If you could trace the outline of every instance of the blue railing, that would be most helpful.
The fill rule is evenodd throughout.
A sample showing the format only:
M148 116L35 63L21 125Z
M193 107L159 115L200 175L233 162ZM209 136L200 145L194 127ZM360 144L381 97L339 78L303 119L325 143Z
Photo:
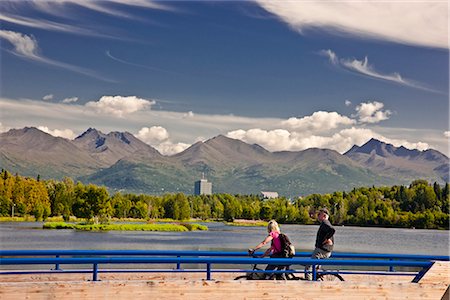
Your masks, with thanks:
M166 251L134 250L0 250L0 265L55 265L55 269L51 270L24 271L20 270L11 271L3 270L0 274L15 274L61 272L70 273L82 273L93 272L92 280L97 281L99 272L205 272L207 281L212 279L212 273L227 272L249 272L253 270L235 269L213 269L212 265L226 265L231 267L238 265L266 264L299 266L312 265L313 278L317 279L316 265L339 266L381 267L389 267L390 273L365 271L333 271L342 274L380 274L410 275L417 273L416 277L420 278L431 265L433 260L450 260L450 256L412 255L388 254L366 254L344 253L334 253L331 259L319 260L307 258L312 254L307 252L298 253L296 257L284 259L276 258L249 258L245 252L183 251L170 250ZM176 269L146 269L102 270L98 269L100 264L112 264L116 265L131 264L176 264ZM92 265L92 271L80 270L61 270L59 265L87 265ZM409 273L395 272L393 267L409 267L420 268L419 272ZM206 269L182 270L181 264L204 264ZM288 272L301 273L305 272L292 270ZM267 273L273 273L278 271L267 271Z

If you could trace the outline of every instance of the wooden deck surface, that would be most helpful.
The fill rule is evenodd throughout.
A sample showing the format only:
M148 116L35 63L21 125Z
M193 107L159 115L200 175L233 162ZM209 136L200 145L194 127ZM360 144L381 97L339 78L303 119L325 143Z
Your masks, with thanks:
M345 275L346 282L271 281L237 281L231 280L236 274L213 274L214 281L204 281L205 273L188 274L186 273L170 274L138 273L119 273L99 274L101 281L91 282L92 274L70 274L10 275L3 275L0 284L0 299L4 300L29 299L111 299L115 300L124 299L138 300L143 299L193 299L197 300L208 299L301 299L394 299L448 299L449 276L450 262L439 262L432 267L418 283L411 283L412 278L400 276L355 276Z

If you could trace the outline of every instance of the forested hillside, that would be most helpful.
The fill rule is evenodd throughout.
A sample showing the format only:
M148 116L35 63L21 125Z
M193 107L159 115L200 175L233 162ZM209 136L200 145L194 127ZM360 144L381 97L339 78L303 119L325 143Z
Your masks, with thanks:
M171 218L179 220L192 218L232 220L236 218L243 219L259 219L266 220L275 219L281 223L311 224L315 222L315 211L322 207L329 207L331 214L331 219L334 224L341 225L430 228L449 228L449 184L441 186L437 183L431 184L424 180L416 180L408 186L374 187L361 187L348 192L337 191L329 194L312 194L305 197L291 200L283 198L264 200L255 195L242 195L220 194L196 196L181 193L158 196L115 193L111 196L105 187L76 183L69 177L61 181L36 179L12 174L3 169L0 178L0 216L11 216L14 209L15 216L34 215L38 221L51 216L62 216L67 220L72 216L88 219L96 219L107 223L111 217L152 219L161 218Z

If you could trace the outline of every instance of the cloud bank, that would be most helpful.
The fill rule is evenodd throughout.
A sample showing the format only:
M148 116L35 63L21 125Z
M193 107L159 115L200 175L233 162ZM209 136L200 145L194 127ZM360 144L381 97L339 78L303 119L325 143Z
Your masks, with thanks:
M262 8L276 16L294 30L304 35L310 30L319 30L328 32L332 34L387 41L404 44L436 48L448 49L448 3L444 1L404 1L400 0L386 1L301 1L255 0Z
M442 131L421 129L417 130L382 127L378 124L392 116L381 101L365 101L356 105L354 114L347 116L334 112L318 111L306 116L285 119L273 118L256 118L228 115L208 115L189 112L156 111L151 109L155 101L132 96L104 96L99 99L82 105L75 102L69 104L35 100L22 100L0 99L0 110L3 114L1 129L4 131L10 128L22 128L26 126L36 126L53 135L71 138L80 134L90 127L94 127L104 132L113 131L128 131L166 155L178 153L197 141L207 139L222 134L250 143L256 143L271 151L297 151L314 147L332 149L342 153L348 150L354 145L361 145L373 137L393 145L422 150L432 147L448 155L448 138L443 135ZM65 128L61 128L62 123Z

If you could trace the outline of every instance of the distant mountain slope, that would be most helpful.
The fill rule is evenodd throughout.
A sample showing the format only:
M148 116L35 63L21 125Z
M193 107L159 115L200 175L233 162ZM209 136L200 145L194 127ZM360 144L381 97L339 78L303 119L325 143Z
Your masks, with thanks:
M355 145L348 151L344 155L374 171L401 181L408 182L415 179L421 178L433 182L449 182L449 158L437 151L431 149L423 151L406 149L405 147L396 147L390 144L385 143L375 139L372 139L360 147Z
M312 149L296 152L280 152L272 153L257 145L249 145L239 140L231 139L223 136L219 136L204 142L200 142L195 144L181 153L168 158L164 162L156 160L130 160L130 157L123 159L111 167L85 178L96 183L104 183L116 190L120 190L132 187L134 192L153 191L166 191L171 186L166 183L172 182L172 191L180 191L186 193L193 193L193 184L204 172L213 184L213 191L219 193L257 194L262 190L274 190L283 195L291 196L350 189L354 187L377 183L387 183L388 181L366 169L355 162L333 150L323 149Z
M75 177L96 171L101 165L100 163L83 150L78 148L70 141L66 139L52 136L33 127L29 128L27 127L22 129L13 129L5 133L0 134L0 143L1 167L11 171L27 176L36 176L39 174L44 177L51 178L61 178L65 176Z
M160 157L161 155L158 151L135 137L131 134L127 132L113 132L106 134L90 127L88 130L73 140L74 144L88 153L97 160L105 167L108 167L115 163L119 160L138 151L148 153L156 157Z
M211 165L220 166L227 166L246 165L268 161L272 158L272 153L257 144L251 145L239 140L229 138L222 135L220 135L203 142L198 142L193 145L182 152L173 156L176 159L187 165L201 164L206 162Z

